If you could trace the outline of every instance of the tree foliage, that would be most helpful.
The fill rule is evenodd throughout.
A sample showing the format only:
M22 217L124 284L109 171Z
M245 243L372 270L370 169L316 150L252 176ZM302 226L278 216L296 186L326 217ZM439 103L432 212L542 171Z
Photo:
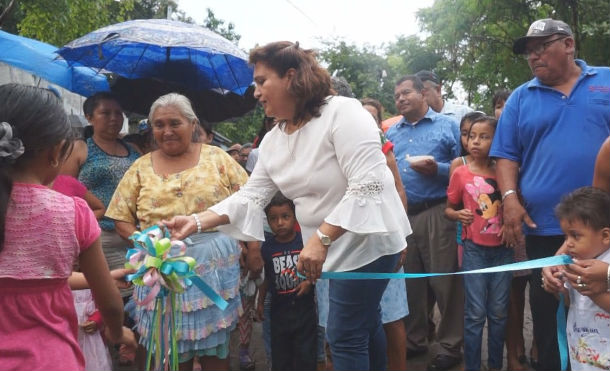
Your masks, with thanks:
M354 44L349 44L342 40L324 41L324 46L320 52L321 59L331 74L343 77L349 82L356 97L360 99L366 97L374 98L380 101L384 106L388 115L396 114L393 97L395 81L407 74L412 74L422 69L433 69L440 58L416 36L401 37L387 45L360 47Z
M231 22L225 23L227 22L216 17L213 11L209 8L206 9L207 15L205 19L204 18L203 26L215 32L236 44L237 45L241 37L235 30L235 25Z
M235 143L239 143L243 144L253 141L261 127L264 117L265 117L264 112L261 106L257 106L254 110L240 118L235 119L217 124L214 129L223 135L231 139Z
M512 54L512 41L523 35L534 20L548 17L565 21L572 27L577 47L577 55L591 65L610 65L610 4L609 0L435 0L432 5L417 12L417 16L422 32L419 36L400 36L393 40L380 40L380 44L360 46L338 39L325 40L319 52L320 59L332 74L346 78L358 98L371 97L381 101L389 115L395 113L393 98L394 82L403 75L411 74L423 69L435 71L442 81L445 97L465 99L471 107L491 112L491 97L494 91L501 88L513 89L531 78L531 73L524 58ZM103 26L131 19L146 18L166 18L169 8L173 18L188 22L194 21L178 9L176 0L26 0L0 0L0 27L7 31L34 38L60 46L71 40ZM260 126L264 113L258 108L248 115L216 126L219 132L239 142L251 141ZM208 7L203 25L237 44L241 37L236 31L234 23L219 19Z
M72 40L96 29L112 24L134 19L166 18L168 13L168 7L175 18L192 23L192 19L179 10L176 1L170 0L123 0L119 1L111 0L15 0L15 6L0 25L4 30L46 42L54 45L61 46ZM0 12L10 4L11 0L0 0Z
M109 24L125 21L129 13L133 8L135 0L126 0L119 2L112 0L51 0L47 1L29 0L19 1L19 7L23 17L18 24L19 33L24 36L36 39L52 44L60 46L91 31Z
M610 3L606 0L549 0L535 1L509 0L500 2L491 0L454 0L448 1L436 0L431 7L420 10L417 15L423 30L431 35L424 41L443 57L438 61L435 71L444 78L444 86L451 96L453 83L459 82L466 92L470 104L490 110L490 101L494 91L499 88L514 88L531 78L531 73L524 59L512 53L512 44L515 39L524 35L529 25L536 19L547 18L561 19L570 25L574 32L578 50L578 55L592 65L610 65L610 53L608 48L599 48L599 45L607 45L609 41L608 20L607 16L610 11Z
M443 89L447 98L453 98L458 95L470 105L490 112L492 95L497 89L504 88L513 89L531 78L531 73L525 59L512 53L513 41L524 34L534 20L544 18L562 19L572 27L577 45L577 55L591 65L610 65L610 48L602 47L610 44L610 2L606 0L435 0L432 6L419 10L417 15L424 37L402 36L379 45L360 47L337 40L327 41L320 53L330 72L343 76L348 80L358 97L369 96L379 99L388 112L394 112L392 93L394 82L402 75L416 72L423 69L434 70L443 82Z

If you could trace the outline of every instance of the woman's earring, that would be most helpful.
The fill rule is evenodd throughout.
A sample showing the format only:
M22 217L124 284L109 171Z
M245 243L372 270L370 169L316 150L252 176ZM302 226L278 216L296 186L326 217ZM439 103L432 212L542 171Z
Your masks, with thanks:
M59 166L59 162L56 158L55 160L51 161L51 167L56 168Z

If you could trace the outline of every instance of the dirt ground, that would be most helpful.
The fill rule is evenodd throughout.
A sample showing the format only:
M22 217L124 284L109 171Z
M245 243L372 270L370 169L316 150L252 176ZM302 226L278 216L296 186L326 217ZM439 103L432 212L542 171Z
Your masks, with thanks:
M250 352L256 363L256 367L255 371L268 371L267 362L262 337L262 324L254 322L252 341L250 348ZM430 352L415 358L407 360L407 371L421 371L426 370L428 364L435 354L439 346L439 343L433 343ZM524 336L526 348L526 353L529 357L532 339L532 325L531 314L529 308L529 288L526 289L526 299L524 325ZM238 350L239 340L238 332L236 331L232 334L231 351L231 371L240 371L239 366L239 354ZM486 335L487 331L485 328L482 349L483 358L482 363L482 370L487 370L487 344ZM452 371L464 370L463 362L452 369ZM434 320L438 323L439 313L437 312ZM503 365L503 369L506 370L506 358ZM528 371L534 370L531 368L527 368Z
M250 349L250 353L255 361L256 366L255 371L268 371L267 361L262 338L262 323L255 321L253 328L252 339ZM430 352L415 358L407 360L407 371L419 371L426 370L427 365L436 353L439 346L438 343L432 343ZM532 327L531 314L529 310L529 296L526 294L526 310L524 322L524 335L526 347L526 354L529 355L532 338ZM230 365L232 371L240 371L239 362L239 334L237 330L232 333L231 340L231 354ZM483 370L486 370L487 351L486 336L486 330L485 328L482 348L483 360L482 359ZM123 367L117 368L121 371L135 371L135 367ZM454 371L463 370L463 362L452 369ZM439 315L437 311L435 320L438 321ZM504 365L503 369L506 369L506 360L504 360ZM530 368L527 370L534 370Z

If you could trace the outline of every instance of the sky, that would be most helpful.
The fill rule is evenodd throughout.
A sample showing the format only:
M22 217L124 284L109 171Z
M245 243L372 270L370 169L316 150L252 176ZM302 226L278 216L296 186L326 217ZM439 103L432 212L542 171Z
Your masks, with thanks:
M178 9L183 11L200 25L207 15L206 8L211 8L216 17L235 25L235 32L242 36L238 45L246 51L258 44L263 45L269 42L282 40L297 41L305 48L317 48L322 46L320 39L341 38L345 41L359 45L378 45L394 41L397 36L414 34L420 31L415 15L418 8L432 6L433 0L379 0L373 1L347 0L178 0Z

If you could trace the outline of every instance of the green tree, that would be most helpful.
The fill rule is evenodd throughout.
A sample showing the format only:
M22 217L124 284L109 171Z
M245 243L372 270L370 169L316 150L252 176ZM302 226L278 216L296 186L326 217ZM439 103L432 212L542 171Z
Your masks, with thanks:
M183 12L178 9L177 2L172 0L136 0L133 6L133 10L129 14L130 19L166 19L169 11L179 18L179 20L190 23L194 23L191 18L185 16Z
M18 20L22 18L21 12L19 8L17 0L0 0L0 27L3 31L15 34L18 32L17 27Z
M207 28L215 32L229 40L238 45L239 41L241 37L235 30L235 25L231 22L225 23L227 22L216 17L214 13L210 8L206 8L207 15L202 24Z
M223 135L231 139L235 143L240 143L242 144L252 142L256 136L262 125L263 120L265 116L261 106L257 106L254 110L242 117L220 123L216 125L214 129Z
M118 2L111 0L50 0L46 1L34 0L23 0L18 3L23 17L18 24L18 30L21 35L60 46L91 31L109 24L120 22L127 20L136 0L125 0Z
M123 0L119 1L111 0L0 0L0 27L6 31L19 34L60 46L93 30L112 24L134 19L166 18L168 13L172 13L173 17L185 22L193 23L192 18L186 16L184 12L178 9L177 1L171 0Z
M321 60L327 65L329 73L343 77L349 82L357 98L369 97L379 99L389 116L396 113L393 97L395 83L401 76L414 73L423 69L434 69L440 57L420 39L416 36L399 36L397 40L386 45L371 46L369 45L361 47L354 44L349 44L342 40L323 41L324 48L320 51Z
M534 20L548 17L563 20L572 26L577 41L578 55L594 65L610 65L610 50L598 46L610 43L607 16L610 11L610 3L606 0L547 0L535 1L509 0L500 2L491 0L456 0L448 1L436 0L432 6L420 10L417 15L422 28L429 35L424 42L443 58L438 61L435 71L444 78L444 85L449 95L453 95L452 88L458 81L468 95L468 101L471 105L490 110L491 95L497 88L514 88L531 78L531 73L524 59L512 53L512 44L515 39L524 35L528 27Z

